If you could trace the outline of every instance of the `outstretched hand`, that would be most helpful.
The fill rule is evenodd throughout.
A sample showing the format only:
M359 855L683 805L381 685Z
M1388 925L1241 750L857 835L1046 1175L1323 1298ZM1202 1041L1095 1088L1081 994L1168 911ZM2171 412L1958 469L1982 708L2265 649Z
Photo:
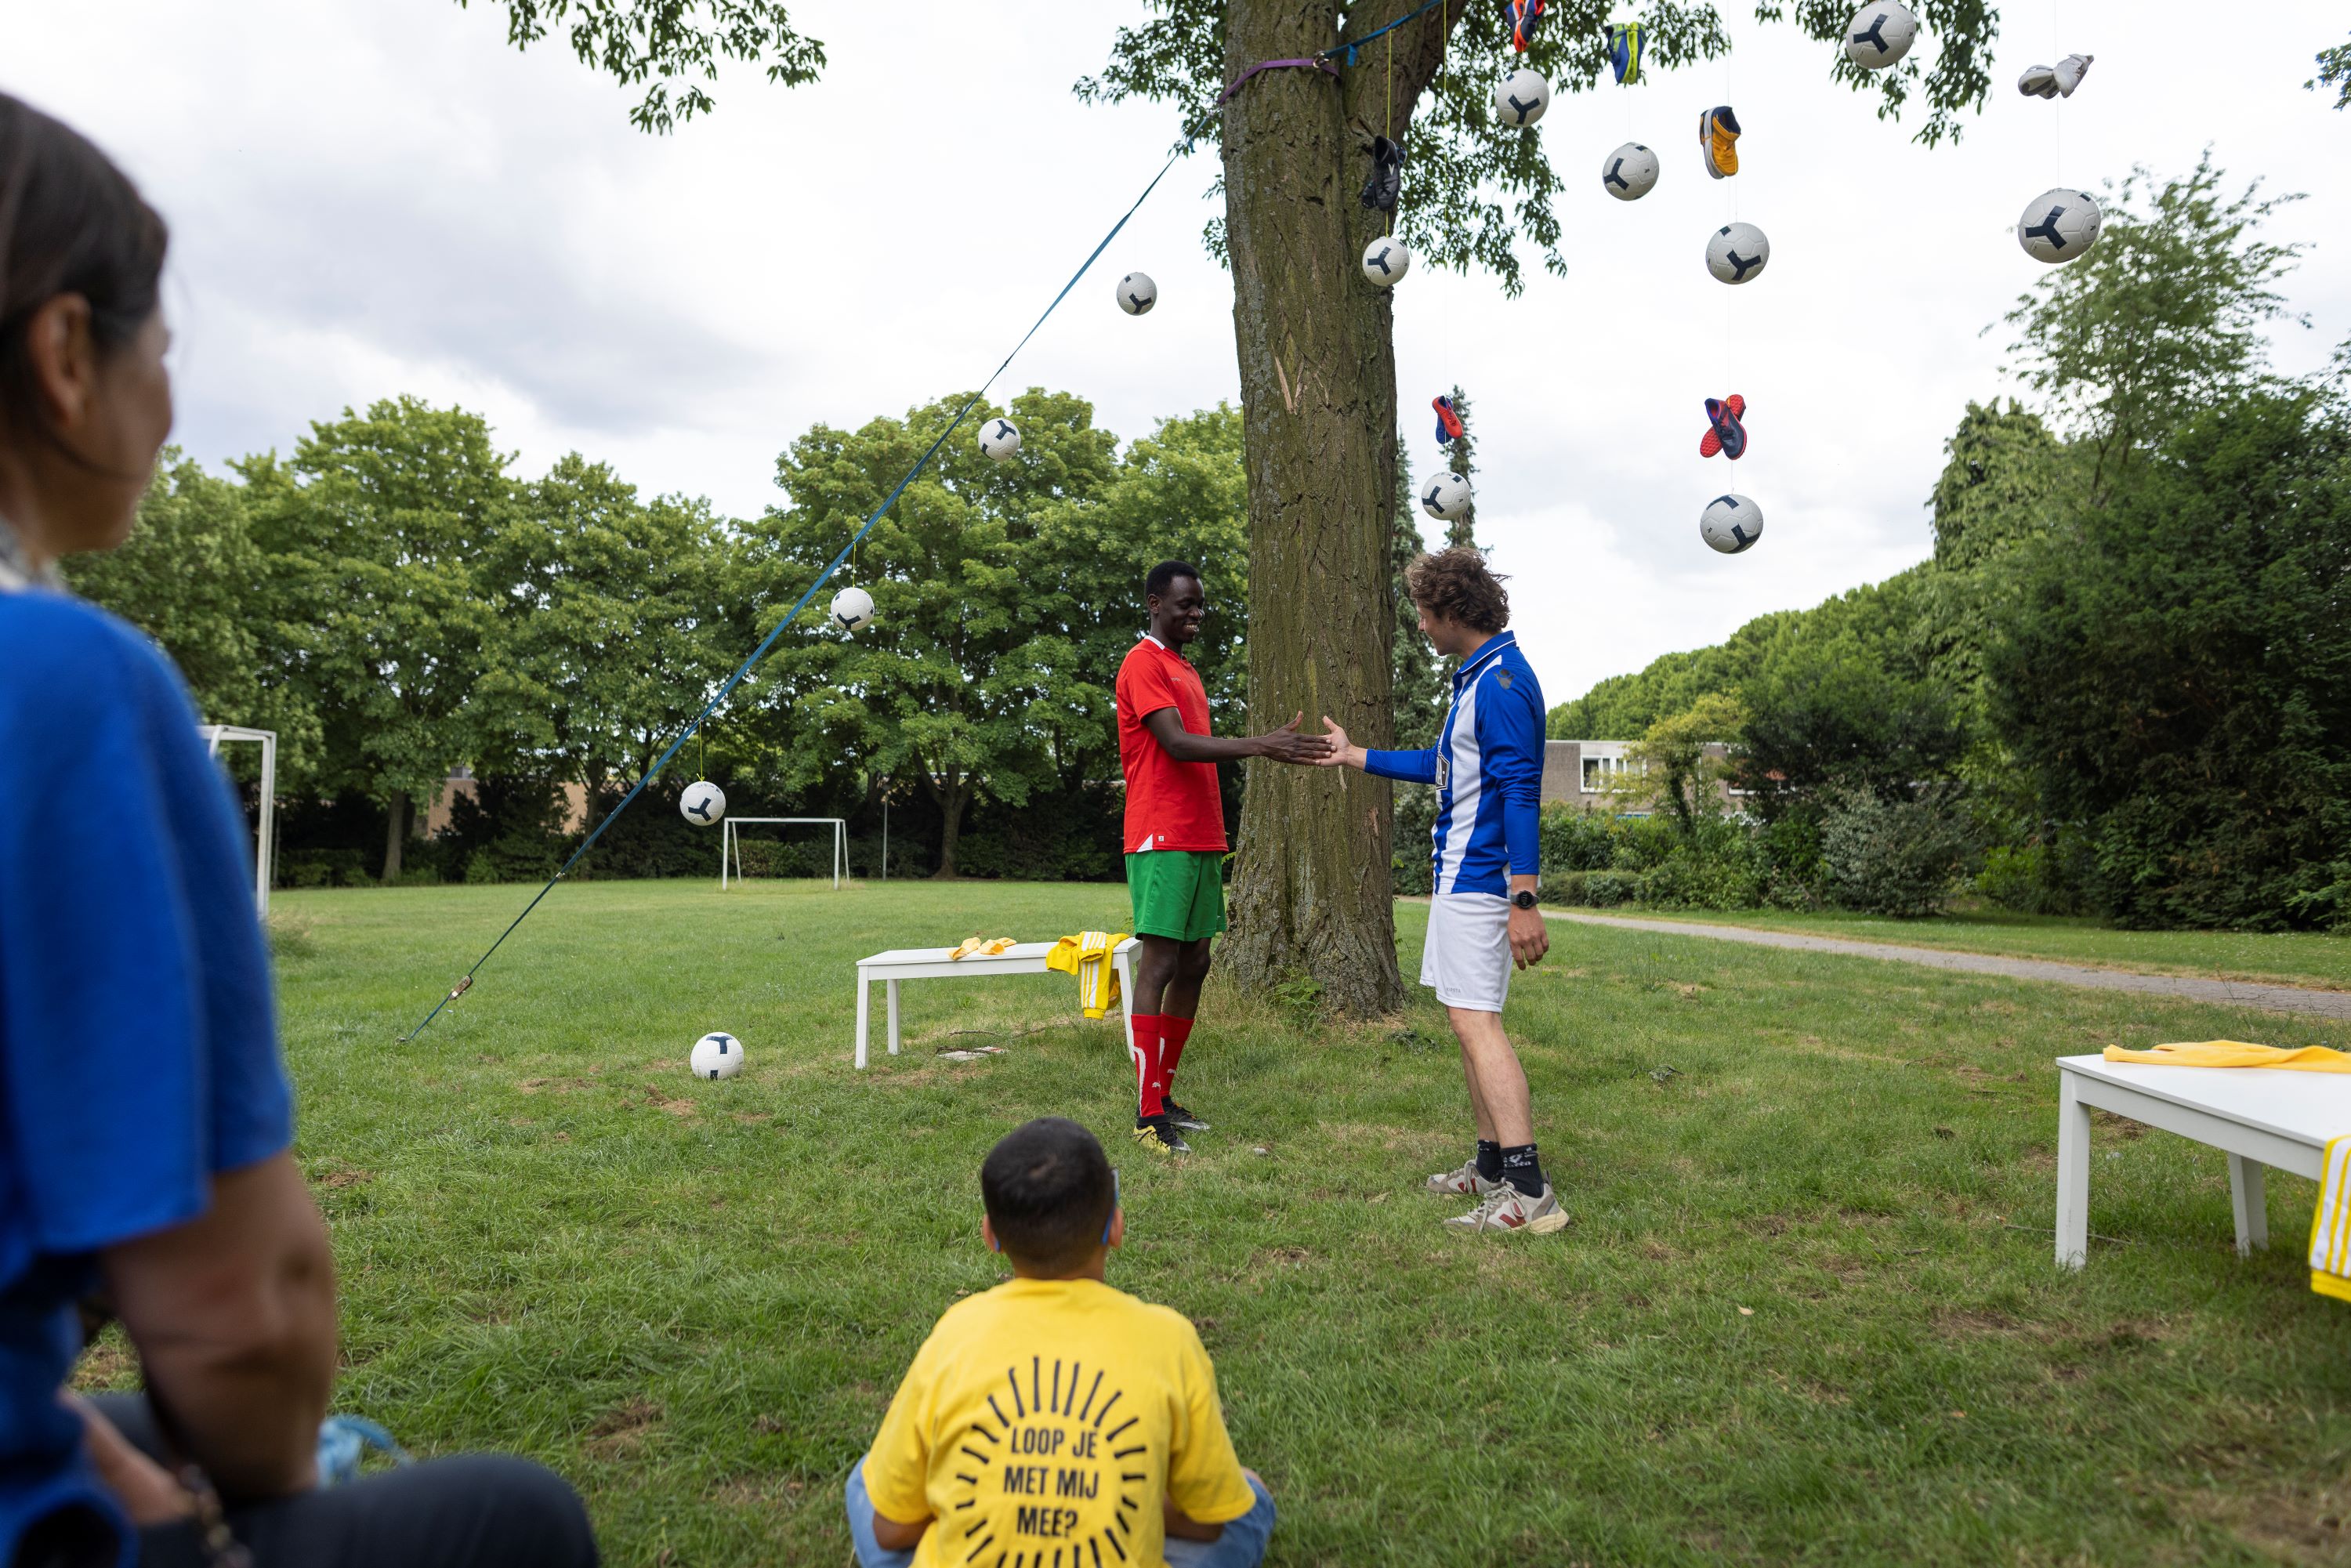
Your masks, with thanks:
M1333 720L1325 719L1326 733L1322 738L1328 748L1325 754L1315 759L1317 766L1334 767L1350 765L1362 766L1361 751L1353 747L1344 730Z
M1288 724L1257 737L1261 755L1281 761L1295 764L1314 764L1323 760L1329 745L1327 737L1305 736L1301 731L1304 714L1301 709Z

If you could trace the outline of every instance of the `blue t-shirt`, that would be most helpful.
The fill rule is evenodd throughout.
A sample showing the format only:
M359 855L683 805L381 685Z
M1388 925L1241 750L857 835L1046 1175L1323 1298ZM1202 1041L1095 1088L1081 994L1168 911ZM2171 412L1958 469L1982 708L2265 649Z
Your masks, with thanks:
M32 1521L68 1503L114 1509L83 1458L81 1422L57 1401L80 1344L72 1302L96 1281L96 1254L114 1244L192 1220L207 1207L209 1176L263 1161L291 1143L291 1096L277 1051L268 962L256 915L243 818L177 674L152 643L113 617L60 593L0 591L0 1563Z

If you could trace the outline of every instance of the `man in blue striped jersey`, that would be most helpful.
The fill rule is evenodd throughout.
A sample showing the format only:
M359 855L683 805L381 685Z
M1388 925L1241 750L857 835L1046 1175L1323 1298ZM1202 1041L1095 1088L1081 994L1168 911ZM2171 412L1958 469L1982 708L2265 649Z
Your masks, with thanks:
M1477 550L1458 547L1414 559L1405 578L1423 630L1439 655L1458 659L1450 706L1437 745L1420 750L1365 750L1332 724L1326 766L1351 765L1374 776L1438 787L1434 837L1434 882L1421 978L1445 1007L1461 1049L1477 1134L1476 1154L1463 1166L1427 1178L1430 1192L1477 1199L1470 1210L1444 1222L1459 1230L1546 1233L1563 1228L1568 1218L1539 1166L1526 1076L1500 1021L1512 969L1538 963L1548 949L1547 928L1536 903L1545 711L1538 682L1508 626L1508 595Z

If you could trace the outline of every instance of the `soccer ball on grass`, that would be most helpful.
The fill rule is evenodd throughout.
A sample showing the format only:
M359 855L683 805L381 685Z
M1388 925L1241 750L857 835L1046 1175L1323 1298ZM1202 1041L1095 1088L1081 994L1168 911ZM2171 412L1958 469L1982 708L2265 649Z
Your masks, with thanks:
M736 1077L740 1071L744 1063L741 1044L735 1037L724 1032L711 1032L696 1041L690 1053L690 1065L693 1075L698 1079L713 1081Z

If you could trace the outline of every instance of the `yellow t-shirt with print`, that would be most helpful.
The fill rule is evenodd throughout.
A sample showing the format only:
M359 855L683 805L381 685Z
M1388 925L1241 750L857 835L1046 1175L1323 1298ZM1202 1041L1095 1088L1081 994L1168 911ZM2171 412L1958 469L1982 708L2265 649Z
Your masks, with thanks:
M1225 1523L1248 1512L1257 1500L1237 1459L1222 1417L1213 1366L1191 1323L1180 1314L1092 1281L1013 1280L945 1312L912 1363L862 1465L867 1491L877 1512L900 1522L932 1518L913 1558L916 1568L1062 1562L1073 1568L1165 1568L1163 1498L1202 1522Z

